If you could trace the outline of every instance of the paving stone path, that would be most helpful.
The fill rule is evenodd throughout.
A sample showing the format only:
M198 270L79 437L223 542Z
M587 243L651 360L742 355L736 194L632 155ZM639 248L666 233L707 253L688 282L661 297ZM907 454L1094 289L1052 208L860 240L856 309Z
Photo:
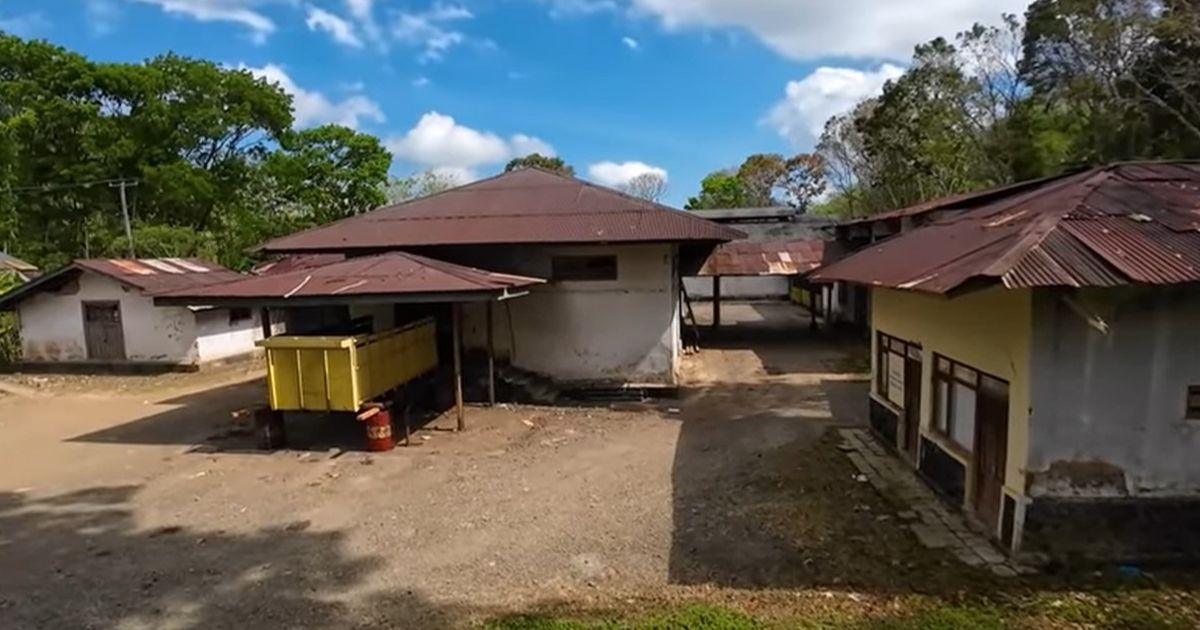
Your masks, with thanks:
M896 497L911 508L898 516L925 547L932 549L946 549L961 561L970 566L985 567L998 576L1009 577L1035 572L1032 568L1013 562L991 543L986 537L970 528L961 514L947 506L917 475L914 470L890 452L865 429L841 429L842 449L862 476L882 495Z

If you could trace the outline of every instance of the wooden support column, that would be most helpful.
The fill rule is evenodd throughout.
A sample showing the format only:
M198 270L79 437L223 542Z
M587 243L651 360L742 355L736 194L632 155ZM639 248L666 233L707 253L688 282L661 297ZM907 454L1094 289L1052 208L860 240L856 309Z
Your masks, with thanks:
M455 397L457 418L456 430L462 432L465 428L465 412L463 395L462 372L462 307L460 303L454 303L452 307L452 321L454 376Z
M260 309L260 323L262 327L263 339L269 339L272 335L272 330L270 318L270 309L265 307Z
M713 319L712 326L714 329L719 328L721 319L721 293L720 276L713 276Z
M486 329L488 360L488 388L489 404L495 407L496 401L496 387L495 354L493 322L494 318L493 313L494 304L491 300L486 303Z

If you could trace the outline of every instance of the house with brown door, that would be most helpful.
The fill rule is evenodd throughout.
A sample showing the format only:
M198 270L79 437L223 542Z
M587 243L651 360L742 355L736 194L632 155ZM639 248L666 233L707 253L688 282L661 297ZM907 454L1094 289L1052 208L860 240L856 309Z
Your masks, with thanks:
M851 283L869 290L872 339L871 427L916 469L946 500L962 507L984 530L1013 552L1146 559L1197 555L1200 520L1200 280L1200 163L1120 163L956 200L956 212L869 246L812 274L813 281Z
M263 336L258 312L244 308L215 308L210 305L180 306L155 306L153 296L166 291L198 287L241 279L242 275L211 262L189 258L152 258L144 259L81 259L16 287L0 296L0 309L17 313L21 345L20 365L26 369L54 369L91 367L96 369L131 368L195 369L203 364L251 355L256 352L255 342Z

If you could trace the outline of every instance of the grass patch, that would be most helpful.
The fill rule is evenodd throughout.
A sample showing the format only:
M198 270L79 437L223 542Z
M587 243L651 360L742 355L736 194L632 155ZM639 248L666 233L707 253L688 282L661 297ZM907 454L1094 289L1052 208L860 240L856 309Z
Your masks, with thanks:
M757 630L767 627L745 614L725 608L705 605L690 605L681 608L658 611L641 618L624 619L612 618L578 618L532 615L518 615L501 618L487 623L484 627L488 630Z

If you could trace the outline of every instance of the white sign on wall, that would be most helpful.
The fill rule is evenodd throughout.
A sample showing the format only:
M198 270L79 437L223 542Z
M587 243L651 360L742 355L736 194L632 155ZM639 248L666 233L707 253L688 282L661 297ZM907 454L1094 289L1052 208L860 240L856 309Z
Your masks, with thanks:
M888 384L887 391L889 400L898 407L903 408L904 404L905 372L905 357L895 353L888 353L888 370L887 374Z

